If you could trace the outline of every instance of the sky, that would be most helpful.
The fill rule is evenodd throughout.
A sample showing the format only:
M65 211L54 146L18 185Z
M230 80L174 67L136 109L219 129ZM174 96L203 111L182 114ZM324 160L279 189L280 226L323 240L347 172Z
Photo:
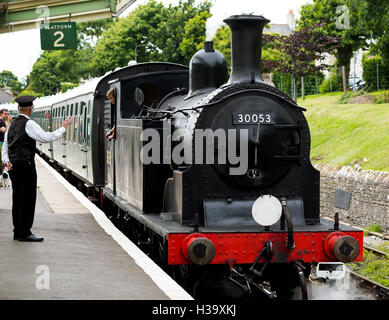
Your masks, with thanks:
M223 20L231 15L246 13L251 13L261 15L271 20L271 23L283 24L286 23L286 16L291 8L295 14L296 18L299 17L298 12L302 5L308 3L312 3L312 0L215 0L211 0L213 5L211 10L212 16L207 22L207 36L212 37L218 27L223 24ZM0 34L0 72L3 70L10 70L18 77L20 81L31 71L33 65L42 52L40 48L40 33L39 29L33 29L31 30L21 31L4 34ZM124 12L121 17L125 16L134 9L138 5L147 3L148 0L138 0ZM179 0L159 0L166 5L171 4L177 4Z

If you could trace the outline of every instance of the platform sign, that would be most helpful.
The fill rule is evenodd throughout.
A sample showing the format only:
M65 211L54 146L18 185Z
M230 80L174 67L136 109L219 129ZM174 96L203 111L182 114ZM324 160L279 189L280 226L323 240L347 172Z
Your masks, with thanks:
M60 22L58 23L42 23L40 28L41 46L41 50L50 50L73 49L77 49L77 39L76 22Z

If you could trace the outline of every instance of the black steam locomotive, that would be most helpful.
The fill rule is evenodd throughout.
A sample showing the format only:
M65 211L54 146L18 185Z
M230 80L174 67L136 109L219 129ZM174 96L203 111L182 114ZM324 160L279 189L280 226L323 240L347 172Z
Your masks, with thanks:
M196 297L216 292L235 297L260 293L270 297L281 296L299 284L306 298L305 277L309 275L311 265L320 262L343 261L362 261L362 234L359 230L320 219L319 174L310 164L310 133L303 111L289 96L272 86L265 84L260 74L262 30L269 21L261 16L241 15L225 19L231 30L232 44L232 68L229 77L227 63L223 55L209 41L192 59L189 67L167 63L143 63L120 69L96 80L85 92L75 91L54 97L35 111L35 119L45 121L53 130L66 115L72 115L75 120L72 131L57 145L51 145L48 150L39 149L57 165L84 182L84 187L91 196L98 195L100 204L119 228L156 260L192 294ZM117 98L114 106L106 99L105 94L112 87ZM106 139L105 134L114 127L116 137L110 141Z

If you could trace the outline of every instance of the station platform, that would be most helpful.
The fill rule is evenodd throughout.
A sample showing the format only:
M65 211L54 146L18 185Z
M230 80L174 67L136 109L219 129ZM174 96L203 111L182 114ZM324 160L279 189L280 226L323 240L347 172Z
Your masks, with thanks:
M12 210L12 188L0 189L0 300L17 299L96 300L167 300L171 299L188 300L193 299L161 269L118 230L113 225L105 215L75 188L39 157L35 157L38 179L38 190L34 224L32 230L34 234L45 237L43 242L21 242L13 240Z

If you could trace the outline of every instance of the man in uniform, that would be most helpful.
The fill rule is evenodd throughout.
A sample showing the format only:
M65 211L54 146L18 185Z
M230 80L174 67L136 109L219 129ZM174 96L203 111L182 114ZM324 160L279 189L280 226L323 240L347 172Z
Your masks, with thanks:
M12 214L14 229L14 240L34 242L37 241L43 241L43 237L38 237L31 233L34 218L37 187L37 178L34 159L36 146L36 141L47 143L51 142L60 138L68 126L71 122L71 117L69 117L63 122L62 127L53 132L44 132L42 128L34 121L30 119L33 108L34 96L22 96L15 100L18 104L19 115L14 119L6 132L2 151L3 161L9 173L12 183L13 192L12 199L13 203L12 208Z

